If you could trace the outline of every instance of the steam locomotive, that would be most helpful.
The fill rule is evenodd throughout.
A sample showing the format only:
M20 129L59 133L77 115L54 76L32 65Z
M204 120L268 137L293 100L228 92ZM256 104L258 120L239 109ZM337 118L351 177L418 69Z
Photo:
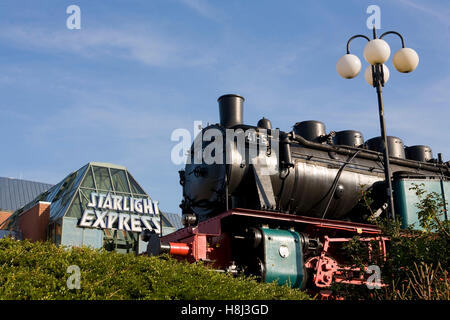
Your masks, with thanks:
M210 263L217 269L238 273L242 272L258 276L263 281L283 283L289 282L292 287L304 288L308 285L317 288L327 288L334 282L365 284L365 275L351 269L339 254L339 247L357 234L362 241L378 241L381 249L386 251L386 240L376 226L367 223L368 218L386 215L387 200L383 158L383 141L379 136L365 141L361 132L353 130L327 132L324 123L317 121L297 122L289 133L273 129L270 120L263 118L254 127L243 123L243 97L231 93L219 98L220 123L205 127L194 141L185 169L180 172L180 183L183 187L182 218L185 228L160 238L148 235L150 255L165 252L190 261L202 260ZM417 208L413 207L416 199L409 189L413 183L422 183L428 191L438 191L444 198L450 194L450 164L443 162L441 154L434 160L430 147L421 145L405 147L400 138L387 136L390 165L393 177L395 212L405 226L417 221ZM364 203L367 193L373 201Z

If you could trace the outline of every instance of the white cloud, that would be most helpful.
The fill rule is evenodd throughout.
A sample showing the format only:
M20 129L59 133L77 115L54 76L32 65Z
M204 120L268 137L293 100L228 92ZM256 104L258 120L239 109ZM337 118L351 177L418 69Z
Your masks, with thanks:
M442 7L438 8L433 6L432 5L428 0L426 6L424 6L414 1L410 0L399 0L401 3L405 5L420 11L421 12L432 16L447 27L450 25L449 17L450 13L448 9L446 10Z
M147 65L164 67L171 66L194 66L211 64L215 61L202 49L197 46L192 46L185 42L157 34L148 30L139 29L135 27L126 29L86 29L74 31L52 31L48 29L28 27L12 27L0 29L0 38L16 45L34 50L51 51L57 53L61 52L80 55L86 57L96 58L111 57L136 61Z
M217 12L213 7L209 5L207 1L203 0L178 0L195 11L202 16L212 20L217 21L219 17L218 13Z

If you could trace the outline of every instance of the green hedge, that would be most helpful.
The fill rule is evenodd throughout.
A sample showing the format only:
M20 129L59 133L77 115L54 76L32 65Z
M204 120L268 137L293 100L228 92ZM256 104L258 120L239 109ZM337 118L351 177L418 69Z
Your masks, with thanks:
M127 299L172 299L193 300L220 299L224 300L235 299L289 299L304 300L310 297L303 292L284 286L260 283L248 278L235 278L230 275L219 273L199 264L182 263L168 257L151 257L128 255L82 248L65 249L46 242L31 243L27 241L17 241L9 239L0 239L0 299L113 299L118 300ZM67 268L72 265L77 265L81 272L80 289L69 289L66 282L72 274L67 272Z

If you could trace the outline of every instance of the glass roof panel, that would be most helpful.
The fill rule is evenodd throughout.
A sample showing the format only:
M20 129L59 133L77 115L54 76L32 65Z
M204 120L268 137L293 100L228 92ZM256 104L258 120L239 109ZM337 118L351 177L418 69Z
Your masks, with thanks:
M163 213L162 214L161 212L160 217L162 224L163 227L170 227L172 226L168 219L165 217Z
M97 185L97 188L103 190L112 190L112 187L110 177L108 170L109 169L105 167L101 167L93 166L94 173L95 177L95 181Z
M127 180L126 174L124 170L112 169L111 170L111 174L114 186L114 189L119 192L124 192L128 193L130 192Z
M58 200L63 198L71 191L74 184L75 180L77 176L77 172L73 172L73 173L66 177L66 178L63 182L63 183L60 187L58 192L56 194L52 200L53 201L58 201Z
M77 171L71 174L65 179L61 185L59 190L51 201L52 203L50 209L50 221L53 221L61 217L65 214L68 207L71 202L74 195L78 195L77 191L81 181L88 166L84 166L84 167Z
M89 168L83 181L81 185L81 187L90 188L94 189L95 187L94 181L92 173L92 169L90 168Z
M128 175L131 187L134 194L141 194L145 195L146 194L145 192L139 185L131 175L131 174L128 173Z
M80 200L80 195L78 194L76 194L72 203L65 216L70 217L81 217L82 215L82 208Z

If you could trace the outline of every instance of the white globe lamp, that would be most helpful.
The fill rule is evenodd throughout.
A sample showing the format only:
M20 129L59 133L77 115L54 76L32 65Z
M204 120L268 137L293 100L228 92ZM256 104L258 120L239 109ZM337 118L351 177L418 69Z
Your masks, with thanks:
M365 69L364 76L364 77L366 81L369 85L373 86L372 67L373 66L369 66ZM382 67L383 67L384 83L385 83L388 81L390 74L389 70L387 66L383 64Z
M338 72L340 76L346 79L351 79L355 77L360 73L361 69L362 68L360 59L356 56L352 54L346 54L339 59L336 65L337 72Z
M381 64L385 63L388 59L391 51L389 46L385 40L379 39L374 39L369 41L365 47L363 53L364 57L368 63L372 65Z
M419 62L419 58L418 55L415 50L414 50L410 48L403 48L398 51L395 54L393 58L393 63L395 68L400 72L404 73L408 73L414 71L417 67Z

